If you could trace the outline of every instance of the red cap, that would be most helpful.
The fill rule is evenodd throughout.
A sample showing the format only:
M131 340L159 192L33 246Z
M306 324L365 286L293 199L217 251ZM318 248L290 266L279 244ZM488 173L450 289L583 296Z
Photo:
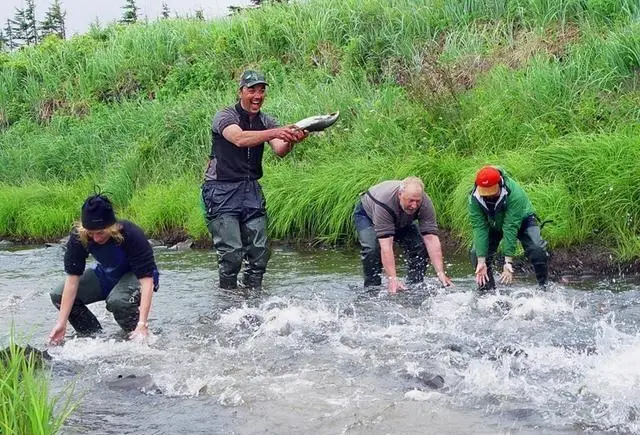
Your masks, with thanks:
M500 184L502 177L500 171L496 168L492 166L486 166L477 171L475 182L479 195L484 196L494 196L500 191Z

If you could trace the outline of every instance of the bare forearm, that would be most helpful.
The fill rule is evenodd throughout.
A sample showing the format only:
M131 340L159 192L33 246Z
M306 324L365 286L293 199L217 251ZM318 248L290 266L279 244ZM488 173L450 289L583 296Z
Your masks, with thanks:
M389 243L387 239L380 239L381 251L381 260L385 274L389 277L394 278L398 275L396 275L395 259L393 249L393 242Z
M430 260L437 274L438 273L444 272L444 264L442 250L440 241L438 237L434 235L426 235L422 237L430 259Z
M275 154L280 157L285 157L288 153L292 151L294 144L280 139L272 139L270 143Z
M274 129L268 129L270 130L254 131L248 130L244 130L240 133L239 133L234 137L232 142L237 146L241 148L250 148L258 146L263 143L273 140L277 136L277 131Z
M67 321L76 298L80 279L80 276L74 275L67 275L64 286L62 295L61 304L59 311L58 319L58 323L66 324Z
M139 308L139 322L147 323L152 301L153 293L153 278L149 277L144 278L140 279L141 291L141 300Z

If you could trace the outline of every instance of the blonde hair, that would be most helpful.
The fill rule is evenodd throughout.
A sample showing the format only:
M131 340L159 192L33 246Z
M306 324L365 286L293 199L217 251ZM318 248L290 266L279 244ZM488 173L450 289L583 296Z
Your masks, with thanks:
M402 183L399 190L401 193L410 188L412 188L423 193L424 189L424 184L422 180L418 177L414 176L409 176L402 180Z
M122 224L115 222L117 223L105 228L101 231L106 231L111 238L118 244L122 243L125 240L121 232L122 228ZM86 247L89 241L89 230L83 227L81 222L79 221L74 224L75 229L78 231L80 242Z

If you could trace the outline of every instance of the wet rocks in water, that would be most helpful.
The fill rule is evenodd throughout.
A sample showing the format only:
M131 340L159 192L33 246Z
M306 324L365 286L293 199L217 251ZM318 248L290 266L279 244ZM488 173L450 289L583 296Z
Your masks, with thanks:
M152 376L148 374L140 376L133 374L128 375L119 375L116 379L108 381L106 383L109 389L120 391L138 391L147 394L162 394L162 392L153 380Z
M513 307L513 305L510 301L506 300L497 300L493 305L493 309L495 313L501 314L505 314L509 312Z
M188 239L184 241L177 243L174 245L168 248L169 250L182 251L191 249L192 246L194 242L192 239Z
M243 315L240 321L240 325L242 329L247 329L256 330L263 324L264 320L261 316L256 314L248 313Z
M161 241L154 239L148 239L148 243L153 247L165 247L165 244Z
M443 377L439 375L436 375L430 372L426 371L419 371L416 376L422 383L423 385L432 389L440 389L444 386L445 382Z
M288 308L288 304L286 302L280 301L268 301L264 306L264 311L269 311L278 309L279 310L284 310Z
M291 322L286 322L282 327L278 329L277 334L280 336L287 336L291 334L293 330L293 328L290 323Z
M355 312L353 306L348 306L341 310L339 316L342 317L350 317L354 316Z
M358 348L362 346L362 343L358 340L352 337L342 335L339 340L341 344L352 349L354 349Z
M24 347L16 345L10 345L0 351L0 363L7 364L12 360L12 357L19 357L32 362L37 367L41 367L46 360L51 360L51 357L46 350L44 351L39 350L29 345L24 346Z
M445 346L445 348L454 352L462 353L464 349L463 348L461 345L457 344L449 344Z
M525 358L529 356L524 350L510 345L509 345L496 349L493 355L489 356L488 360L492 360L494 361L499 360L506 356L517 357L515 358L521 357Z
M414 373L407 372L404 376L406 378L413 381L418 381L417 389L423 389L420 387L426 387L433 390L437 390L443 388L445 384L444 378L440 375L435 374L426 370L420 370Z

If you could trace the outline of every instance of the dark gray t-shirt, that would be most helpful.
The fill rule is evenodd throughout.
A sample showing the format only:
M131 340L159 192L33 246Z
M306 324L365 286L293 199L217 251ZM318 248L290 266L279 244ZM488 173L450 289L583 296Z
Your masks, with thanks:
M229 106L217 112L214 117L212 123L212 133L214 142L217 135L222 136L224 129L231 125L235 124L246 130L252 130L251 125L247 125L243 126L241 122L240 115L234 106ZM218 159L214 158L212 149L212 153L206 169L204 177L205 181L218 180ZM259 119L266 130L278 127L279 123L272 117L260 111ZM242 160L249 160L252 153L256 153L256 149L246 148L242 153ZM228 147L233 147L233 144L225 140ZM257 119L250 122L252 124L257 123Z
M233 106L230 106L217 112L213 118L212 127L212 131L221 135L225 128L233 124L240 125L240 116ZM272 117L262 112L259 115L265 129L270 129L278 127L279 123Z
M397 230L411 224L417 219L420 234L437 234L438 230L435 211L431 200L424 192L421 205L414 215L409 215L401 208L398 196L398 192L402 183L400 180L390 180L375 185L368 190L370 196L366 193L361 196L361 200L364 210L371 219L374 225L374 229L378 238L382 238L394 236Z

